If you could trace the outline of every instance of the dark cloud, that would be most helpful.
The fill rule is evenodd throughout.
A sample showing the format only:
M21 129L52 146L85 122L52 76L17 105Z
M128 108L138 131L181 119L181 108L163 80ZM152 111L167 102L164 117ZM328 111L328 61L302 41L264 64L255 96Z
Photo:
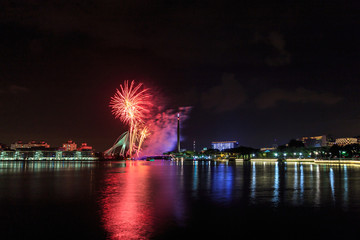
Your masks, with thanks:
M9 88L10 93L15 94L23 93L24 92L28 92L29 90L29 88L22 86L15 85L11 85Z
M23 93L31 91L30 90L30 89L26 87L18 85L13 84L9 86L2 89L0 89L0 95L1 93L4 94L14 94L14 95Z
M342 100L342 97L337 96L331 93L323 92L317 92L312 90L308 90L303 88L298 88L294 91L282 89L272 89L263 93L257 97L256 101L256 105L260 108L269 108L274 107L280 102L304 103L319 103L329 105L335 104Z
M284 37L284 35L278 32L272 31L271 32L264 34L260 34L259 32L255 33L254 38L253 37L254 44L263 44L266 46L267 50L265 51L264 60L265 63L270 66L282 66L289 65L291 62L291 56L290 52L286 49L286 43Z
M181 63L196 62L218 64L235 63L256 64L267 64L272 66L287 65L290 61L290 53L285 49L284 35L273 30L277 23L287 24L280 19L288 18L288 14L281 11L284 6L278 6L279 10L273 12L265 7L260 8L249 5L230 3L193 1L187 2L177 2L155 1L150 4L144 1L83 1L71 2L55 1L51 2L35 1L20 1L16 5L9 2L3 17L9 22L16 22L24 26L34 27L40 31L53 34L59 37L76 33L85 35L105 48L114 47L141 49L145 49L152 54ZM251 48L252 35L258 31L262 33L262 39L268 53L264 55L262 47ZM269 17L278 16L277 20L271 23L263 20L259 21L253 16L265 15ZM38 43L31 43L31 50L37 52L42 50Z
M269 42L273 47L276 51L274 52L272 56L267 57L266 62L268 65L273 66L281 66L290 64L291 60L291 56L289 52L285 49L285 41L283 35L280 34L276 32L271 32L268 37Z
M247 97L245 91L243 87L235 78L235 74L224 74L220 83L220 84L211 88L202 94L201 101L203 108L213 111L217 113L225 112L235 110L244 103Z

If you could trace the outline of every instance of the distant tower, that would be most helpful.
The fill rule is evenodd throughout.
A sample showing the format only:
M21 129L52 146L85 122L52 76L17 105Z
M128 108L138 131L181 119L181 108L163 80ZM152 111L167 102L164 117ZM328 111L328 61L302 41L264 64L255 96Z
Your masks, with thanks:
M278 147L277 140L275 137L273 147L276 148Z
M193 152L196 152L196 144L195 146L196 143L194 139L193 144Z
M177 116L178 118L177 121L178 119L177 130L177 150L180 154L180 114L178 112Z

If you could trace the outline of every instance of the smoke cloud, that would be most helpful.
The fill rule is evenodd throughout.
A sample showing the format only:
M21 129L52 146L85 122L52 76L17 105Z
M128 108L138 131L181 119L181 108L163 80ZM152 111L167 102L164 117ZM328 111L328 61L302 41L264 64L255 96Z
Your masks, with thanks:
M151 129L151 135L145 140L143 149L140 153L140 156L145 156L160 155L165 152L174 150L177 142L177 113L180 113L180 127L189 116L190 110L191 112L191 107L181 107L177 111L173 109L164 111L157 114L154 119L150 119L147 123L149 125L149 129Z

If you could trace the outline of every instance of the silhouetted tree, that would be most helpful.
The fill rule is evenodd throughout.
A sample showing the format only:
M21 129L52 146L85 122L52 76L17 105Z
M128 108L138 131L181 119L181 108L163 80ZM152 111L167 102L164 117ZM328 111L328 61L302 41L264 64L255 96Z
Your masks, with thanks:
M342 147L339 146L335 144L334 145L330 147L329 151L331 154L331 156L338 156L339 158L339 151L342 151Z
M291 139L288 144L288 147L293 148L300 148L305 147L304 143L302 141L294 140L296 139Z
M204 154L207 155L218 154L220 151L217 149L208 149L204 151Z

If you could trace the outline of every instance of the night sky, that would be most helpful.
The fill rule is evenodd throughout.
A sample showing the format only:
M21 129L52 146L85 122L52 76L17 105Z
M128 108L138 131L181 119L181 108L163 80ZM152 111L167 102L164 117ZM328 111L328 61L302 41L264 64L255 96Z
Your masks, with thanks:
M78 143L86 141L100 152L110 147L124 129L122 122L113 118L108 104L115 91L124 80L136 80L155 90L164 99L168 108L193 106L189 119L183 125L182 133L185 140L182 146L192 150L192 141L196 140L198 149L209 146L212 140L237 140L241 145L256 147L272 146L275 141L279 144L287 143L291 138L314 135L331 134L339 137L360 135L360 75L359 46L360 41L359 1L288 1L282 4L275 1L135 1L104 0L82 1L10 1L2 0L0 7L0 142L8 144L17 141L44 140L55 147L71 138Z

